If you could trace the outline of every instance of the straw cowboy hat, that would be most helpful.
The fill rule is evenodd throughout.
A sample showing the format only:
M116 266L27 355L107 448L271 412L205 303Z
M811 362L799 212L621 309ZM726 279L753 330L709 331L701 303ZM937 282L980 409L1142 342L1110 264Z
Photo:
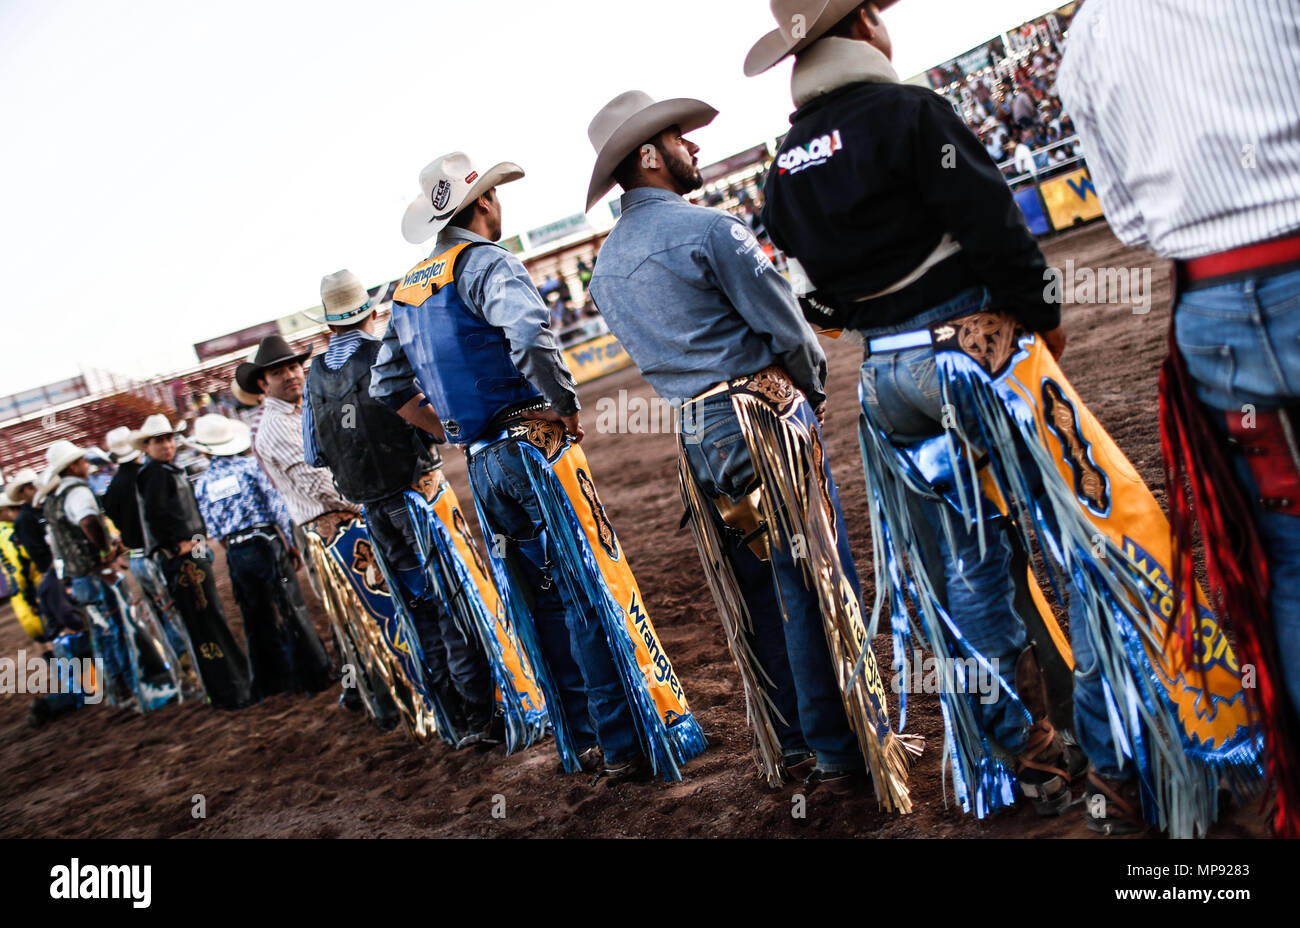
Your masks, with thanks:
M153 414L146 419L139 430L133 432L130 440L132 445L136 450L143 451L146 443L151 438L172 435L179 435L184 432L186 427L184 422L174 427L164 414Z
M131 443L132 430L128 427L124 426L112 429L106 434L105 439L108 450L114 461L119 464L128 463L139 457L140 453Z
M249 376L254 368L251 362L242 362L236 367L231 385L231 393L242 406L256 406L260 403L261 395L256 388L256 383L249 381Z
M200 417L195 421L192 435L185 440L187 445L207 454L221 456L239 455L251 448L251 430L246 424L217 414L209 414Z
M46 451L47 466L39 481L36 494L33 498L33 505L38 505L60 485L63 471L74 462L85 457L87 452L70 441L60 440L53 443ZM10 486L16 488L22 485L16 481Z
M41 475L33 468L24 468L16 473L5 487L5 493L11 498L17 498L17 490L23 486L29 484L38 487L42 481Z
M789 55L798 53L818 40L835 25L861 5L862 0L771 0L770 7L778 28L762 36L747 54L744 64L745 76L755 76L770 69ZM881 11L893 5L898 0L876 0L874 6Z
M599 111L589 124L588 137L596 153L596 161L588 188L586 208L589 212L616 183L612 174L622 160L646 140L676 124L685 133L709 124L717 115L717 110L700 100L689 98L675 98L657 102L641 91L628 91L614 98Z
M7 490L0 491L0 509L7 508L18 508L23 504L18 500L10 496Z
M264 392L258 385L258 381L267 370L289 363L305 363L311 356L310 350L295 354L283 337L277 334L263 338L247 365L241 364L236 368L236 377L240 386L250 394L260 395ZM244 376L239 375L242 368Z
M481 173L467 154L457 151L435 159L420 172L419 181L421 196L409 204L402 221L402 234L407 241L414 244L423 243L440 232L457 212L477 198L496 186L518 180L524 176L524 170L513 162L501 162Z
M360 322L372 314L375 308L367 290L353 273L345 269L323 277L320 284L321 307L303 311L303 315L316 322L342 326L352 325Z

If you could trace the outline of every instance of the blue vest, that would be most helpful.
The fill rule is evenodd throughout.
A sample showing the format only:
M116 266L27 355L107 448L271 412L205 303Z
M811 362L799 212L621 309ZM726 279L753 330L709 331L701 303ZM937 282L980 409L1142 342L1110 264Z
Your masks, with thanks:
M511 407L530 405L542 397L515 367L504 331L473 314L460 298L455 283L455 261L466 248L483 243L462 243L417 265L402 280L394 294L391 321L419 385L441 420L449 442L465 445L481 437L494 418Z

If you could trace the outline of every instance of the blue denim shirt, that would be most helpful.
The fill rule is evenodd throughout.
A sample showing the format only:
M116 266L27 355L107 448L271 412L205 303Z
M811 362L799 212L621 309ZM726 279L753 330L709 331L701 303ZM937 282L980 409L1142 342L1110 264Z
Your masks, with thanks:
M580 408L574 378L565 363L550 323L550 310L538 292L522 262L503 248L471 248L457 266L457 293L468 309L505 332L515 366L561 415L570 415ZM391 321L372 370L370 396L398 409L411 399L415 375ZM447 227L440 233L431 257L464 242L488 242L486 238L459 227Z
M804 319L788 282L775 270L747 225L724 211L697 206L666 190L643 186L621 196L622 215L600 250L589 291L609 326L647 380L663 398L676 405L699 394L720 382L753 373L771 365L782 366L814 407L825 400L826 359L812 329Z

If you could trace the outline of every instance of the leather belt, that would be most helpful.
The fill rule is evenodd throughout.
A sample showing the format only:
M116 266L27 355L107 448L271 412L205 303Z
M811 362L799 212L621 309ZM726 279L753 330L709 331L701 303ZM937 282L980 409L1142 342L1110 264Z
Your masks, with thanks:
M866 341L866 351L868 355L903 350L911 348L927 346L933 344L933 337L930 329L926 328L872 338Z
M1180 262L1187 281L1192 283L1272 268L1300 263L1300 234L1249 245L1215 254Z
M223 545L228 548L257 538L263 538L271 542L278 538L273 527L266 525L261 525L227 536L223 541Z

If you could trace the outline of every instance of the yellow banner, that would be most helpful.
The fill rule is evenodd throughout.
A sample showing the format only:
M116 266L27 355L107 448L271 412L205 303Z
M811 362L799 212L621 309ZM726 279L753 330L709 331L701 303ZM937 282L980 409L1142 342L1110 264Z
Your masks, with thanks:
M1090 220L1103 216L1103 211L1095 188L1087 170L1081 169L1041 182L1040 191L1053 228L1057 230L1069 228L1077 222Z
M563 350L563 354L565 362L573 374L577 383L584 383L629 366L634 363L615 336L611 332Z

